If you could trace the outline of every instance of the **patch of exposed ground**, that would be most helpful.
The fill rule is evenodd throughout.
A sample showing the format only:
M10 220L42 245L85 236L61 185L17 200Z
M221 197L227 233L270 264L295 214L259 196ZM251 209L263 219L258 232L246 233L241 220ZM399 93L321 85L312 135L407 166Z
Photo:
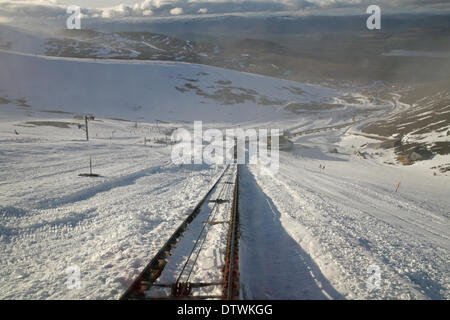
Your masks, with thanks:
M16 99L15 101L18 106L26 108L30 108L32 107L28 104L27 103L26 99Z
M36 126L48 126L60 128L70 128L71 125L79 125L76 123L67 122L57 121L29 121L24 124L26 124Z
M73 114L73 112L64 111L58 110L38 110L41 112L46 113L61 114Z
M198 95L208 99L214 100L217 103L224 105L242 104L248 102L248 101L262 105L278 106L283 105L285 101L276 99L272 99L263 95L260 95L256 90L244 88L243 87L231 86L232 82L230 81L219 80L215 82L219 86L210 86L206 87L213 92L208 92L190 82L186 82L183 87L175 87L176 90L182 93L193 91Z
M285 107L286 110L299 114L307 112L307 113L329 111L339 109L344 107L345 106L339 104L317 103L313 102L315 103L291 103Z
M0 97L0 104L6 104L10 103L10 101L4 98Z
M431 83L431 84L418 86L401 92L402 96L401 101L410 104L410 107L403 111L391 115L381 120L374 122L363 128L363 132L386 137L398 137L400 144L395 146L394 150L400 163L406 164L410 164L414 163L409 156L414 149L421 146L436 154L445 155L450 153L450 78L449 80Z

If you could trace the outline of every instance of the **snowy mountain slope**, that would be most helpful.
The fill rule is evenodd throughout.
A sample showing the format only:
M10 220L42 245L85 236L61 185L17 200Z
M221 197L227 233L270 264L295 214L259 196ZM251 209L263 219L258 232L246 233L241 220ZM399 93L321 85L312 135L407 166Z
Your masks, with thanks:
M218 121L221 127L225 121L252 126L262 118L268 126L274 118L281 124L293 115L278 102L271 106L269 102L284 98L289 101L331 101L336 94L334 90L216 68L177 63L68 59L31 56L1 52L0 59L2 72L0 80L1 104L0 120L1 162L1 211L2 226L0 243L4 258L2 262L2 298L42 299L77 298L117 298L178 225L184 216L220 171L222 167L196 166L175 167L170 161L170 147L143 146L143 139L159 138L161 126L171 128L174 124L147 124L145 120L202 120ZM82 275L81 289L68 290L66 268L72 265L79 265ZM83 113L93 113L97 118L89 123L91 142L84 141L83 121L76 116ZM102 176L93 180L78 177L79 173L88 172L89 157L93 159L94 171ZM139 120L139 124L128 121L107 119L104 117Z
M250 257L277 257L277 261L286 261L286 271L272 277L273 282L285 284L285 290L276 296L295 298L305 298L309 295L325 298L338 298L334 289L347 299L448 299L450 292L448 280L450 260L449 208L447 176L432 176L428 170L432 163L422 166L396 167L377 163L371 159L363 159L354 155L346 136L342 136L344 143L340 144L339 153L332 154L328 152L331 145L339 145L340 137L334 132L325 132L297 139L296 149L293 154L282 153L279 172L272 176L262 175L258 167L251 167L242 179L244 184L258 184L261 190L245 198L260 204L261 210L252 210L247 201L241 204L241 209L251 214L243 228L243 246ZM264 288L264 272L254 272L260 267L251 260L243 262L242 278L248 279L247 296L254 298L274 298ZM381 280L379 289L371 290L366 286L370 276L367 269L373 265L380 267ZM290 274L289 279L304 279L296 281L308 286L292 285L284 278L284 274ZM262 241L258 247L252 242L255 237L261 238L269 236L273 241ZM304 264L312 275L303 275L297 269L299 264ZM285 243L286 247L275 250L273 242ZM298 255L280 254L289 248L289 252L298 251ZM450 162L448 156L433 161ZM263 225L258 224L260 218L268 222ZM273 232L273 228L280 229L279 235ZM402 183L396 193L397 182ZM253 225L260 225L249 229Z
M140 125L137 129L132 122L101 119L90 122L91 138L89 142L83 141L84 132L71 122L77 121L70 117L66 118L21 122L2 122L0 129L0 247L2 254L0 273L1 299L117 299L134 278L183 220L185 215L202 196L201 190L207 189L221 171L221 167L197 166L176 167L170 163L170 149L163 145L158 147L150 143L144 145L142 139L145 135L149 139L161 137L156 125ZM81 288L71 290L66 286L67 277L66 268L77 265L81 272ZM101 175L97 178L84 178L77 175L89 172L89 160L92 156L93 171Z
M368 125L363 128L363 132L373 134L392 139L399 140L394 150L397 155L397 159L405 164L411 164L415 162L407 156L416 148L421 147L426 148L435 154L445 155L450 153L450 79L434 82L416 86L394 93L395 104L398 105L398 111Z
M22 29L15 27L0 24L0 49L14 51L31 54L45 54L46 50L46 41L48 34L41 31L34 31Z
M163 60L193 62L199 62L200 58L208 58L212 55L213 49L211 45L199 44L187 40L183 40L171 37L165 35L148 32L124 32L106 33L90 30L64 30L56 35L56 37L48 37L46 44L46 55L63 57L96 58L100 59L105 58L150 60Z
M353 118L369 120L391 110L396 103L378 103L357 94L351 97L330 89L245 73L186 63L103 60L33 56L0 51L0 202L1 298L75 298L117 298L154 255L222 170L222 166L174 166L170 159L170 147L154 142L181 123L149 123L154 120L179 121L190 129L192 120L206 120L208 127L286 128L296 132L349 122ZM241 181L245 189L242 193L242 283L244 294L248 298L349 299L425 298L449 299L449 225L448 174L433 176L430 167L450 163L449 155L437 155L431 160L404 167L384 164L394 158L392 150L378 151L375 146L377 140L348 132L349 125L333 130L324 130L296 137L293 154L282 152L280 171L272 176L263 176L256 167L244 168ZM66 267L78 265L81 271L81 289L69 290L66 285ZM373 292L366 287L369 265L380 266L381 286ZM90 142L84 141L83 121L77 115L92 112L97 118L90 122ZM91 156L98 179L79 178L78 173L87 172ZM274 275L276 281L268 282L267 274L281 263L284 271ZM145 146L144 139L152 141Z
M0 48L12 51L31 54L38 54L50 56L103 59L108 58L150 60L162 60L196 62L200 57L205 58L213 55L213 47L202 45L189 41L149 32L124 32L104 33L92 30L48 30L34 31L0 24Z
M1 282L2 298L83 298L117 298L158 249L223 168L204 166L175 166L170 163L170 148L144 146L142 138L158 137L162 124L147 124L105 119L90 122L91 142L83 141L84 132L77 127L77 119L55 115L47 120L28 118L1 122L0 195L0 245L3 252ZM345 129L298 137L294 154L282 152L280 172L272 176L263 176L256 167L244 168L241 180L243 186L241 206L242 217L241 272L243 290L248 298L345 299L418 298L448 299L449 206L446 176L432 176L426 166L399 167L380 164L370 158L365 160L353 155L351 145L366 138L342 135ZM380 266L382 280L380 289L371 291L366 288L367 267L372 264ZM66 267L78 265L82 273L81 289L69 290L66 286ZM93 159L94 171L103 177L93 179L80 178L77 174L88 171L89 156ZM277 266L282 260L284 269L275 275L275 281L267 282L267 266ZM339 148L339 154L331 154L327 151L337 144ZM402 184L397 194L394 189L400 180ZM262 255L267 263L257 263ZM327 167L319 171L319 164Z
M57 110L81 114L90 113L98 116L150 121L155 119L175 121L179 120L188 121L197 120L242 122L240 121L286 118L293 115L283 107L290 102L302 103L321 102L330 102L339 93L330 89L273 78L199 65L170 62L155 62L75 59L63 58L38 57L4 52L0 52L0 97L7 102L20 100L33 110Z

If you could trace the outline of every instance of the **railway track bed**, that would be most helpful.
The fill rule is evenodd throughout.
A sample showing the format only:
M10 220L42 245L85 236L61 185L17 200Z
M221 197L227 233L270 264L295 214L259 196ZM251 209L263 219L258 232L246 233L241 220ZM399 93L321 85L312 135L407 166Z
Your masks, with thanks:
M228 165L219 178L186 219L164 245L120 299L237 299L239 295L238 246L239 219L238 212L238 165Z

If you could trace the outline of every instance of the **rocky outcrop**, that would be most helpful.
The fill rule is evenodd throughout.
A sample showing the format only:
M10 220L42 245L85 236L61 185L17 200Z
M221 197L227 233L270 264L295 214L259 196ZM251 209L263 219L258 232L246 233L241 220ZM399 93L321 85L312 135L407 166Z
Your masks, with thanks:
M379 144L378 147L384 149L389 149L400 146L401 144L401 138L396 138L398 139L393 139L384 141Z
M330 150L330 153L334 153L335 154L339 153L337 148L334 148Z
M416 146L408 155L408 160L413 161L421 161L430 159L433 157L433 153L427 149L423 146Z

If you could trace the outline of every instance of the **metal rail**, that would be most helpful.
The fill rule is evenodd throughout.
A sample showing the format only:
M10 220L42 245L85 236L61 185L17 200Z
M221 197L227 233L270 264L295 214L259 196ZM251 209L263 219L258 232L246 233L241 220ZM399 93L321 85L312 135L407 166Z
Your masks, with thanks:
M239 300L239 226L239 165L237 165L237 169L233 197L233 202L231 211L229 232L224 272L224 276L223 299L228 300Z

